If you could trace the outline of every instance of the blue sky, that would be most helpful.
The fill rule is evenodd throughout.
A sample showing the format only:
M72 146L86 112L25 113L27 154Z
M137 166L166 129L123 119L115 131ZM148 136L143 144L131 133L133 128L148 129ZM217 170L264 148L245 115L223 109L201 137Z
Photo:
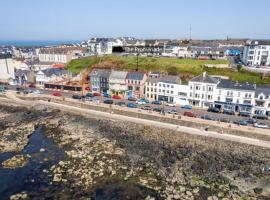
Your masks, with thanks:
M270 27L269 23L270 17L270 0L175 0L6 0L1 2L0 40L78 40L87 39L93 36L104 37L132 36L140 38L188 38L190 24L192 27L192 38L201 39L208 39L225 38L228 36L232 38L261 38L270 39Z

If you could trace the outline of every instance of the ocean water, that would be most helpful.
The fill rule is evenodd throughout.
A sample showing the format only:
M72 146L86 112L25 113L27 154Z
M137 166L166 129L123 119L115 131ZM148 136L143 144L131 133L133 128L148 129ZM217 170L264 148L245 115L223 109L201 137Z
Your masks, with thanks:
M0 46L53 46L63 44L78 43L82 42L78 40L43 40L45 41L39 40L32 40L34 41L28 40L0 40Z

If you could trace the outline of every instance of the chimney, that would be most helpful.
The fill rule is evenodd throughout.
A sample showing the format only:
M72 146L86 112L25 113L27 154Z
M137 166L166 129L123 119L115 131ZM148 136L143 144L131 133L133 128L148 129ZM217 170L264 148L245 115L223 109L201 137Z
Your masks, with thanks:
M206 72L203 72L203 78L207 77L206 76Z

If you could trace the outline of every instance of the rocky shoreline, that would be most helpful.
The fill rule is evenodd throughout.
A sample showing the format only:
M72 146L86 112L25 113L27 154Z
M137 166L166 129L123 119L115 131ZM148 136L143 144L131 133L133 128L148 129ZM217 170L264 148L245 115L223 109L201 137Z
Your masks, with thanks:
M64 198L71 199L108 199L202 199L212 200L220 199L224 200L233 199L269 199L270 191L270 175L262 172L262 168L270 165L270 153L267 149L208 138L178 133L164 129L124 122L98 118L94 116L87 117L49 109L42 106L36 106L31 109L20 107L1 105L0 110L0 153L11 151L17 151L23 149L32 130L37 126L42 127L45 135L54 139L59 146L70 146L69 150L66 150L67 159L60 161L44 172L50 179L50 184L62 190L55 192L47 192L44 197L58 199ZM34 193L29 192L26 198L39 199ZM29 127L23 129L19 127Z

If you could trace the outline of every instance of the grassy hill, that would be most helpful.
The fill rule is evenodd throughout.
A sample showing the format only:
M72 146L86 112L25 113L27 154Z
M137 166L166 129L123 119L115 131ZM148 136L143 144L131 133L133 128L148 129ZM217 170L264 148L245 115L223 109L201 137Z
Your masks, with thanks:
M153 71L168 72L172 74L179 73L185 83L191 78L205 71L212 75L218 75L227 76L236 81L247 82L261 84L270 84L270 77L266 77L266 78L262 80L259 73L251 72L242 69L239 73L233 69L227 68L218 68L214 67L210 68L204 65L229 64L228 61L222 60L194 60L188 59L166 58L159 58L139 57L139 62L138 66L139 70L149 71ZM105 61L110 61L117 64L120 68L125 69L135 70L137 67L137 58L134 56L130 56L126 57L113 55L109 55L102 57L97 57L97 56L81 58L76 60L72 60L67 67L70 71L74 73L78 73L82 70L87 68L95 64L101 63Z

